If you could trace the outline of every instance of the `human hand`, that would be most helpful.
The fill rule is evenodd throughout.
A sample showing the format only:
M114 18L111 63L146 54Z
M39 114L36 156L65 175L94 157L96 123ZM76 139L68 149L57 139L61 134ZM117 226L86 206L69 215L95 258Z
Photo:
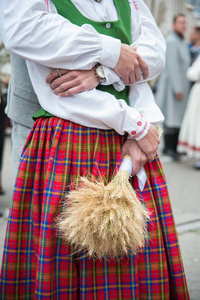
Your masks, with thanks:
M178 93L174 95L175 97L175 99L180 100L182 100L184 97L184 93Z
M149 73L148 65L146 63L140 56L136 51L136 48L125 44L121 44L121 50L119 59L117 64L114 70L122 80L123 80L124 84L132 84L140 80L141 78L141 72L144 80L148 77Z
M50 86L54 93L55 94L61 97L65 97L70 96L95 88L99 84L99 80L95 74L94 68L90 69L92 70L73 70L59 69L60 71L61 76L58 76L58 74L57 70L53 70L47 77L46 80L47 84L50 84Z
M123 145L122 148L121 153L123 158L125 155L129 155L131 157L132 165L132 176L136 175L145 164L146 163L148 159L146 155L141 149L139 146L137 141L133 139L127 139Z
M144 153L145 153L147 157L149 162L153 161L160 142L159 134L157 129L154 125L150 125L150 127L147 133L141 140L137 141L139 146Z

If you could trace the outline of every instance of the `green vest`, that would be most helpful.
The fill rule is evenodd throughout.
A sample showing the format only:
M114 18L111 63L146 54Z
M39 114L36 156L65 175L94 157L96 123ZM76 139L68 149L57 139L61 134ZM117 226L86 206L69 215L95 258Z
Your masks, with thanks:
M113 0L116 7L118 15L118 20L114 21L99 22L95 21L89 19L83 15L81 13L76 7L70 0L52 0L59 14L70 21L72 23L78 26L81 26L85 24L90 24L95 28L98 33L110 36L121 40L122 43L130 45L132 41L131 28L131 15L130 6L128 0ZM108 92L116 97L116 99L124 99L129 105L129 100L128 96L129 88L127 87L121 92L116 91L113 85L103 86L105 85L98 85L96 88L102 91ZM42 109L32 117L37 118L43 116L53 116L47 112L43 109Z

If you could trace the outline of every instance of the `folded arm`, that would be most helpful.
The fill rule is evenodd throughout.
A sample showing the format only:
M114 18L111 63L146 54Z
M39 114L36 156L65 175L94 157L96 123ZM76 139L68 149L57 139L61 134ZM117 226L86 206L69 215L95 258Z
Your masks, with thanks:
M4 43L9 51L26 59L47 67L55 68L74 69L91 69L97 61L98 62L116 71L122 78L130 78L130 75L135 72L135 66L141 68L144 62L135 54L137 64L134 64L135 59L131 58L133 63L130 63L129 56L125 53L131 53L132 49L122 46L120 40L97 33L92 26L87 24L80 27L76 26L57 14L49 14L47 8L42 0L36 0L22 1L13 0L9 3L3 0L2 22ZM110 107L108 116L105 115L105 108L101 106L103 102L101 98L99 103L95 98L88 97L87 106L83 102L83 107L79 111L79 106L82 100L82 97L67 98L66 101L60 101L59 96L55 99L51 96L47 98L50 103L50 113L55 114L56 103L59 103L61 110L57 115L62 118L71 120L86 126L91 122L91 127L104 128L114 128L119 134L129 133L134 139L138 140L144 138L148 131L150 124L135 110L127 106L123 100L117 101L111 94L103 93L102 98L106 97L105 100ZM94 107L94 111L98 110L98 115L92 115L88 107ZM122 71L124 65L128 66L126 72ZM41 102L41 105L48 111L46 104ZM32 80L34 83L33 78L38 81L39 77L33 75ZM128 83L128 79L123 80ZM41 69L40 75L43 74ZM72 108L71 114L69 109ZM137 65L139 59L139 67ZM87 99L87 91L85 93ZM43 80L46 77L42 76Z
M31 0L27 1L23 0L19 1L15 0L10 1L2 0L2 12L1 17L3 41L8 51L17 55L27 60L34 61L43 65L54 68L77 69L91 69L94 65L96 61L109 67L114 68L119 58L121 44L120 40L104 35L98 33L91 25L87 24L80 27L73 24L58 14L48 12L48 8L43 0Z
M163 63L163 58L164 44L162 36L157 27L146 5L141 1L137 1L140 8L139 12L141 21L141 32L139 39L134 30L135 23L133 22L132 27L133 39L134 45L137 41L137 55L133 59L133 64L130 63L127 56L129 49L122 58L122 46L120 40L104 35L97 33L95 29L90 25L86 24L80 27L73 24L57 14L48 13L48 9L43 0L18 1L14 0L8 4L7 0L2 0L2 13L1 20L3 32L4 43L9 51L25 59L34 61L53 68L63 68L72 70L81 69L91 69L97 61L105 66L115 70L125 83L133 83L134 79L128 80L136 75L136 81L140 79L138 71L138 64L144 74L143 79L150 79L154 76L158 75L158 71ZM131 7L133 18L136 14L135 8ZM127 68L125 73L123 66ZM131 73L137 74L132 77ZM150 75L148 77L148 71L150 71Z

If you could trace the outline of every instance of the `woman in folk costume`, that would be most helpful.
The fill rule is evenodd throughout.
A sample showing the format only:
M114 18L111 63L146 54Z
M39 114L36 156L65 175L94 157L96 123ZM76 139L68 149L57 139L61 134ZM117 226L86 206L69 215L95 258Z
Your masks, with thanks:
M188 102L184 116L179 136L178 147L178 151L182 152L186 152L187 156L191 158L195 158L197 160L194 168L200 169L200 55L195 62L190 67L187 72L187 78L191 81L196 82L192 87L189 97Z
M3 13L4 40L9 50L26 59L31 80L43 109L35 115L36 121L25 145L22 154L9 218L2 265L0 287L1 299L160 299L189 299L179 246L163 171L157 155L153 161L153 155L158 145L158 140L155 127L135 109L128 106L125 101L129 102L127 88L120 93L111 85L106 86L100 85L95 89L63 98L59 97L59 91L52 92L45 80L51 68L62 68L70 70L91 70L88 74L92 74L94 66L99 63L107 68L106 82L114 79L113 69L123 78L125 83L139 81L141 77L127 79L119 65L122 60L122 55L132 40L138 40L137 51L148 64L149 70L149 78L144 70L144 80L140 84L145 84L145 80L157 75L162 70L164 53L163 39L143 1L104 1L98 2L85 0L61 1L46 2L46 7L41 0L13 1L8 6L5 1ZM133 163L134 176L144 164L147 178L143 192L140 191L137 177L133 177L132 183L141 200L151 213L151 220L148 225L150 240L141 253L118 260L112 259L93 260L87 257L74 254L73 249L57 236L53 224L63 193L68 191L74 176L83 175L88 172L95 176L101 174L110 181L124 153L130 153ZM158 124L163 118L160 113L157 119ZM15 24L14 16L21 21Z

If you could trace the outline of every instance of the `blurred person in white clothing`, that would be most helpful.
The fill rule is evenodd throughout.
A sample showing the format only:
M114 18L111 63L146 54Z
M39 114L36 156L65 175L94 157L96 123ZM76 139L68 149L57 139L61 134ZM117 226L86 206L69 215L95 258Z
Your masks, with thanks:
M190 158L195 158L196 160L195 168L200 170L200 55L188 70L187 73L187 78L191 81L195 81L195 83L191 89L188 101L183 120L181 126L178 142L178 151L182 152L186 152L187 156Z

